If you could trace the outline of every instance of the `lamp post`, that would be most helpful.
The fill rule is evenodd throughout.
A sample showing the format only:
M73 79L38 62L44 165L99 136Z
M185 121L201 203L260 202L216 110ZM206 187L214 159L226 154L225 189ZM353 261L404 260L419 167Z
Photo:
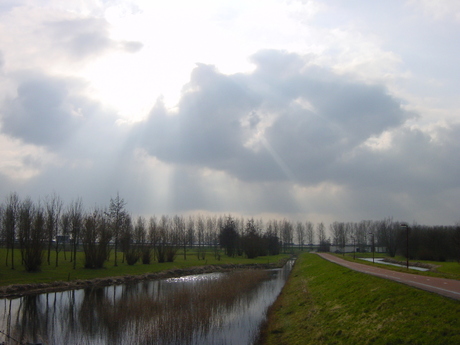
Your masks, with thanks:
M372 235L372 247L373 259L373 263L375 263L375 256L374 251L375 253L374 240L374 234L375 233L371 232L368 234Z
M401 223L400 226L401 228L405 228L406 230L406 268L408 271L409 267L409 234L410 228L408 224L406 223Z

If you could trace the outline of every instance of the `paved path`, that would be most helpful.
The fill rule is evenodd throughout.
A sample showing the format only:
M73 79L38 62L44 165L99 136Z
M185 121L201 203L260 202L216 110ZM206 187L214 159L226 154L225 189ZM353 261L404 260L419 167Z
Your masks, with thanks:
M325 253L317 253L323 258L353 270L392 280L401 283L448 297L458 300L460 300L460 280L456 280L432 277L394 271L350 261L345 260L333 255Z

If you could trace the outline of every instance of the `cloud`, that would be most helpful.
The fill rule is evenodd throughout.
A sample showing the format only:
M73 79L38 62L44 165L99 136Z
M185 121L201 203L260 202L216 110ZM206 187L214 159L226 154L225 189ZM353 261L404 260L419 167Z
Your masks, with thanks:
M104 19L96 18L77 18L69 20L70 19L45 22L43 27L48 31L53 44L53 49L59 49L67 53L74 58L81 59L101 54L110 49L120 49L124 51L133 53L139 51L142 47L142 42L126 41L118 42L111 39L109 33L109 24Z
M0 13L3 12L7 12L11 10L13 8L22 5L23 1L17 0L5 0L0 3Z
M336 169L343 156L347 154L373 136L377 136L387 130L401 125L414 115L401 108L401 101L388 94L383 86L365 84L309 64L309 59L297 54L270 50L257 53L252 59L256 66L254 72L247 74L222 75L212 66L198 65L192 74L190 83L185 87L176 113L169 112L159 101L145 122L141 124L141 144L151 155L170 163L201 166L224 171L240 179L249 181L294 179L302 183L315 183L334 174L327 169Z
M131 41L121 41L120 44L121 49L125 51L125 52L134 53L138 52L139 51L143 48L143 44L141 42Z
M68 201L81 195L86 205L104 204L118 191L128 202L129 208L136 214L199 212L229 212L247 215L269 214L304 219L314 214L317 221L377 219L389 216L410 221L450 224L458 220L460 183L457 172L460 166L457 86L456 45L459 5L453 0L372 3L361 1L274 1L261 4L216 3L206 6L188 3L179 9L177 5L127 1L59 1L5 0L0 5L0 190L13 190L37 198L55 191Z
M62 144L76 131L83 121L83 114L78 102L78 86L72 79L56 78L34 73L26 74L17 89L17 96L6 101L2 122L4 132L10 135L21 139L25 142L34 144L54 147Z
M328 220L356 220L391 216L402 219L408 214L417 215L418 220L428 222L427 214L434 208L447 219L455 217L451 206L459 200L454 191L460 190L457 174L460 126L430 127L430 133L407 124L417 120L418 115L405 110L403 101L394 96L382 85L366 83L315 65L308 56L282 51L264 50L251 57L256 69L249 73L222 74L214 65L198 64L184 87L178 106L169 110L160 97L144 121L133 123L117 121L117 114L85 96L87 85L80 80L27 71L14 75L18 86L16 95L8 98L2 107L2 141L6 143L1 156L10 158L0 163L0 185L28 194L43 196L56 189L67 200L80 196L92 203L105 205L110 196L119 191L139 214L200 211L249 215L270 214L305 217L310 213ZM13 175L22 170L20 182Z
M60 49L67 52L74 57L81 58L92 55L96 55L110 48L112 43L109 38L107 24L104 20L93 18L77 18L79 19L54 21L44 23L44 27L49 31L54 48Z
M446 18L453 17L455 20L460 21L460 5L457 1L453 0L439 0L434 2L427 0L410 0L409 2L412 6L419 7L423 11L425 15L431 17L436 20L442 20Z
M442 219L452 219L456 216L451 205L459 200L452 191L460 189L457 172L460 162L455 152L460 149L457 139L460 127L454 124L430 129L430 133L407 123L417 122L419 115L405 109L403 100L394 96L382 85L366 83L312 64L308 56L272 50L258 52L251 58L256 67L252 73L222 74L213 66L199 65L195 68L176 108L167 110L160 98L146 120L138 124L131 133L148 155L187 173L174 183L171 190L180 191L177 198L185 209L197 205L223 211L293 214L315 213L331 219L376 219L389 216L404 220L409 214L420 221L443 223ZM204 177L203 169L210 172Z
M98 102L86 96L87 92L87 86L84 81L69 77L57 77L31 71L24 71L16 75L16 82L18 83L16 95L6 99L0 109L2 115L0 119L2 126L2 132L25 143L43 147L53 152L59 152L71 158L80 159L86 156L93 157L98 154L103 154L119 148L125 127L117 125L117 116L114 111L105 108Z
M112 37L113 27L100 14L91 16L82 9L61 8L58 3L55 7L25 5L11 8L0 13L1 20L0 31L4 33L0 37L0 44L5 53L5 59L10 70L39 69L49 72L72 74L76 75L84 67L93 63L95 59L103 57L115 52L135 53L141 50L144 45L140 42L128 39L119 39Z
M160 99L151 112L147 121L140 126L141 130L142 144L156 156L166 161L209 166L214 165L225 165L226 159L232 159L240 154L244 135L239 122L242 116L248 113L255 105L256 101L243 89L239 83L219 73L211 66L200 65L193 71L191 81L184 89L184 93L179 105L180 111L178 115L170 115Z

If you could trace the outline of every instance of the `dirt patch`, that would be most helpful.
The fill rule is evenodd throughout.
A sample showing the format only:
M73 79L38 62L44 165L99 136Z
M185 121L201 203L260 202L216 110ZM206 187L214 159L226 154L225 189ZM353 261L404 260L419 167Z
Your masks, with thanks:
M148 273L141 275L130 275L113 277L99 278L88 280L77 280L68 282L62 281L58 281L50 283L24 284L9 285L0 288L0 298L17 298L26 295L70 290L94 287L101 287L124 284L141 281L161 279L217 272L227 272L236 270L251 269L267 269L280 268L286 263L288 259L284 259L277 263L257 264L233 264L215 265L199 266L181 269L174 269L152 273Z

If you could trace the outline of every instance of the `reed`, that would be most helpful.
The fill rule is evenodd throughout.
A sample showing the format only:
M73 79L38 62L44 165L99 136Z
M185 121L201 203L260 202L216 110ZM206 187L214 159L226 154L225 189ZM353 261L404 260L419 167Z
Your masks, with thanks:
M68 310L63 310L61 315L65 315L60 324L69 331L67 338L72 344L76 338L82 344L94 342L103 335L108 338L103 343L116 344L198 344L200 336L208 333L211 328L222 326L225 318L239 301L245 302L256 289L261 282L270 278L270 273L264 270L244 270L224 274L215 279L205 279L194 282L192 287L160 280L154 289L151 285L134 284L125 286L121 296L111 296L110 289L95 288L85 290L83 299L79 308L75 305L69 304Z
M264 280L269 278L267 271L247 270L249 271L234 272L224 276L223 278L209 281L204 281L194 284L192 289L183 287L169 293L162 299L136 295L116 306L115 318L124 320L118 324L134 323L134 331L132 335L135 343L150 344L172 343L191 344L196 336L207 333L211 327L219 327L223 321L223 317L232 307L236 301L252 291Z

